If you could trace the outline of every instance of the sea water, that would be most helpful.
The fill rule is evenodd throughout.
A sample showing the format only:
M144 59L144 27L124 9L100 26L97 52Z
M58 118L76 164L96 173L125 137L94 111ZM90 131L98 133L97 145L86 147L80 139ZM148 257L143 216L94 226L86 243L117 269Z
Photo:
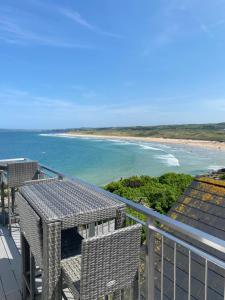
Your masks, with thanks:
M186 173L194 175L205 173L218 168L225 167L225 152L217 150L205 149L183 145L139 142L137 141L125 141L114 139L100 139L79 137L64 137L51 134L42 134L38 132L30 132L11 131L7 132L0 132L0 159L19 157L27 157L38 161L68 175L78 177L95 184L102 185L117 179L134 175L146 175L157 176L167 172L173 172Z

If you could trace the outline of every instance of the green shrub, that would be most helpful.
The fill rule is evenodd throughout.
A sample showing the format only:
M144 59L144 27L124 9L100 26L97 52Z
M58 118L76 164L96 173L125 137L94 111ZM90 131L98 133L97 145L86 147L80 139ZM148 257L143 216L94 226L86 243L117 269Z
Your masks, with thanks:
M182 194L187 187L189 186L193 179L193 177L189 175L183 174L171 173L167 173L159 177L141 176L133 176L125 179L121 178L119 181L110 183L104 187L105 189L111 192L123 197L134 201L154 209L162 214L166 214L169 210Z

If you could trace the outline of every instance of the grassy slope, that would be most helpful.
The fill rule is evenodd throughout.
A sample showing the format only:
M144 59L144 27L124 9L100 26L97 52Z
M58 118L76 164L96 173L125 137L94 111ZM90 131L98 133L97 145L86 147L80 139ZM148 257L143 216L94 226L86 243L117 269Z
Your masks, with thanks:
M125 127L105 128L98 128L94 129L90 128L78 129L68 129L67 131L71 132L80 133L90 134L109 135L128 136L145 137L159 137L168 138L185 139L204 140L225 142L225 122L223 123L214 124L186 125L150 126Z

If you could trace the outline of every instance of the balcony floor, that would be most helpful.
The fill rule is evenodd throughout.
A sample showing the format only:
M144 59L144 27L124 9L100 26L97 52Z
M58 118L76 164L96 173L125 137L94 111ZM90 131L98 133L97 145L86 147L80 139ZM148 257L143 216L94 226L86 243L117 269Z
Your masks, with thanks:
M20 281L21 275L20 270L21 264L20 247L20 237L18 229L13 229L13 238L9 236L8 228L0 226L0 299L5 300L21 300L21 279Z

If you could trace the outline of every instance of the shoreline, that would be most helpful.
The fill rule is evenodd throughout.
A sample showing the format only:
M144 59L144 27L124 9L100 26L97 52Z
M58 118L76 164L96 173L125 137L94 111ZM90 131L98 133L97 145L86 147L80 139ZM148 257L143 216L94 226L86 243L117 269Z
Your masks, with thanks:
M94 134L92 135L88 134L70 133L58 133L60 134L55 134L53 135L64 137L90 138L97 139L102 139L109 140L111 139L135 141L144 142L149 142L165 144L173 144L186 146L195 147L220 151L225 151L225 142L212 141L181 139L160 138L156 137L140 137L128 136L106 135L98 135Z

